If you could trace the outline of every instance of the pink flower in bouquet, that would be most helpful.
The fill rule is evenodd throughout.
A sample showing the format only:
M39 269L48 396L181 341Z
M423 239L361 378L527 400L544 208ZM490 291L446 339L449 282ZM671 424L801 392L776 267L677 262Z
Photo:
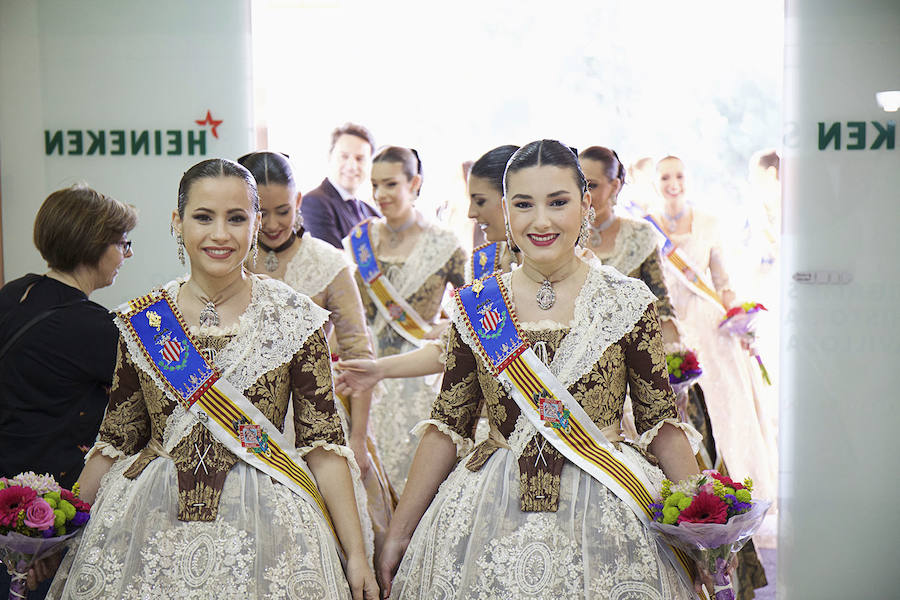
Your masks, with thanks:
M26 526L41 530L48 529L54 525L55 515L52 507L43 499L37 497L26 509L25 520L24 522Z
M4 525L8 525L15 520L21 510L25 509L36 499L37 495L33 489L19 486L10 486L0 491L0 520Z
M707 474L721 482L724 486L729 487L735 490L743 489L745 487L740 483L734 481L728 477L720 474L714 471L708 471Z
M60 497L73 505L78 511L89 512L91 508L90 504L83 501L77 497L70 491L65 489L60 489Z
M693 499L690 505L681 512L678 517L678 523L686 522L697 523L725 523L727 520L727 513L728 505L722 500L716 496L705 492L700 492Z
M687 351L683 359L681 366L682 371L695 371L700 369L699 364L695 354L691 351Z

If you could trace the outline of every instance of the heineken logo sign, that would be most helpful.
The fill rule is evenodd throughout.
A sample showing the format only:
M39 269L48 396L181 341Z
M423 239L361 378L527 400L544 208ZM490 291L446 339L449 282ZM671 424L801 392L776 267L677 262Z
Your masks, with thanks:
M831 149L836 150L875 150L884 149L891 150L895 149L896 133L896 121L890 120L883 123L876 121L822 122L818 122L818 149L822 151Z
M224 120L214 118L208 109L204 118L193 120L194 127L179 129L62 129L44 131L45 156L179 156L186 155L195 156L206 156L209 138L219 139L218 128Z

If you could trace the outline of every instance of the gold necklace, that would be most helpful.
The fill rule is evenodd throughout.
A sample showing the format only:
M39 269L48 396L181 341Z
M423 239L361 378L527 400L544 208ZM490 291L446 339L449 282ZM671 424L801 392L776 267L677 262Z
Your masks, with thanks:
M191 291L204 306L199 315L199 324L201 327L210 326L219 326L221 320L218 312L216 308L236 296L242 289L243 285L236 285L244 282L243 278L239 278L234 283L230 284L213 297L208 295L199 288L199 284L193 284L201 291L199 292L190 287ZM188 283L194 283L193 278ZM230 290L234 285L234 291Z
M522 267L523 273L530 279L535 282L540 284L536 297L537 305L543 310L549 310L554 306L556 299L556 294L552 284L561 282L569 277L577 271L579 264L578 259L573 257L572 261L553 272L548 275L544 275L532 267L523 262ZM569 272L555 280L552 280L553 276L574 263L574 268ZM541 279L537 279L528 273L528 269L534 269L540 275Z

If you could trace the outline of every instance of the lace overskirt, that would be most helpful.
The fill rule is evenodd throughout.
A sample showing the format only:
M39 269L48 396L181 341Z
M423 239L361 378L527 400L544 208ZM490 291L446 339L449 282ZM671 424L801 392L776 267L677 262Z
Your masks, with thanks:
M68 552L47 597L84 600L129 598L178 599L250 599L296 600L312 598L348 600L350 595L332 533L323 518L305 501L269 477L241 462L228 472L215 522L178 522L178 487L176 470L171 459L157 458L133 481L122 475L133 459L119 460L105 477L78 552Z
M667 600L693 597L670 565L660 556L654 535L647 530L623 502L584 472L568 463L562 469L558 512L522 512L519 508L519 469L516 456L511 450L498 450L478 472L470 472L461 462L445 481L417 527L395 579L391 599L492 599L505 598L625 600ZM664 474L624 445L622 450L637 458L655 486L660 485Z
M387 379L382 382L383 388L379 397L372 405L370 411L370 422L388 478L398 494L402 493L419 439L410 432L416 425L429 416L437 391L433 383L435 376L401 379Z

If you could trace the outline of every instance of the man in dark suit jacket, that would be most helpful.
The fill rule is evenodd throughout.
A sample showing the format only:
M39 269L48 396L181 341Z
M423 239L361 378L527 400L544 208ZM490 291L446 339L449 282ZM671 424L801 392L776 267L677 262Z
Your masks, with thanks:
M329 158L330 174L318 187L302 196L301 210L304 227L312 236L328 242L338 248L342 248L341 240L361 221L371 216L380 216L376 209L356 197L356 193L370 173L374 140L369 130L360 125L348 123L333 131Z

